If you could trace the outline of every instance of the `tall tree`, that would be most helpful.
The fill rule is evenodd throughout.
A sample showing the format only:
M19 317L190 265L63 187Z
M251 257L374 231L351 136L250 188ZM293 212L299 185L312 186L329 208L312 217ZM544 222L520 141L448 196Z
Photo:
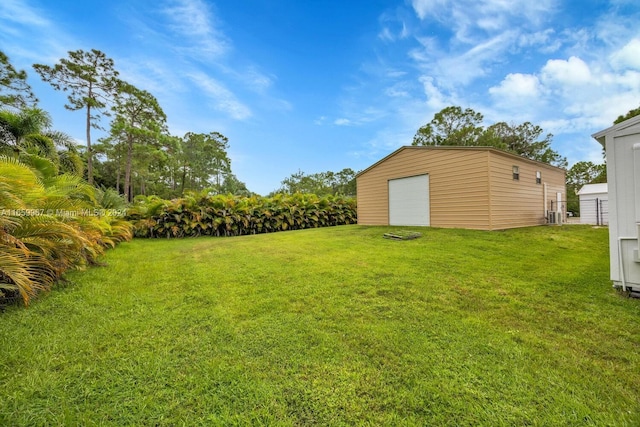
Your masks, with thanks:
M336 173L336 185L333 194L336 195L341 195L355 197L356 195L356 172L350 168L346 168Z
M326 193L326 188L323 183L318 182L314 177L308 175L299 169L297 172L293 173L288 177L281 181L281 188L274 193L278 193L293 194L298 193L321 194Z
M584 185L598 183L607 183L606 164L595 164L589 161L581 161L574 164L567 172L566 178L567 188L567 210L580 214L579 200L577 193Z
M355 177L356 173L351 168L346 168L336 173L331 171L310 174L308 175L301 171L292 174L281 182L281 188L274 193L283 193L288 194L303 193L314 194L320 196L333 195L352 196L356 196L356 182Z
M27 75L25 70L16 70L10 62L9 58L4 52L0 51L0 106L6 106L18 109L22 109L28 107L33 107L38 102L27 81Z
M161 174L162 180L165 184L165 188L161 192L156 191L156 194L164 194L168 198L172 198L181 195L180 188L180 178L182 175L183 142L181 138L167 133L161 136L163 149L166 154L166 162L163 162Z
M181 152L182 165L181 192L188 190L199 191L211 185L215 185L215 191L219 193L225 176L231 172L230 160L227 153L228 145L228 138L218 132L213 132L206 134L189 132L183 137L182 144L182 154Z
M481 124L483 120L483 115L469 108L463 110L458 106L449 106L435 114L431 122L419 128L414 137L412 145L431 146L439 146L443 145L452 146L471 146L475 145L483 130Z
M531 159L561 167L567 167L566 159L550 147L553 134L548 134L540 138L543 132L542 128L527 122L518 125L501 122L496 123L485 129L482 125L483 115L469 108L464 110L457 106L449 106L435 114L432 121L418 129L413 140L413 145L438 146L486 146L495 147Z
M52 67L44 64L34 64L33 67L43 80L49 83L57 90L68 91L68 102L64 107L72 111L85 109L87 154L87 176L89 184L93 184L93 155L91 143L91 127L99 128L100 113L102 110L106 114L105 108L113 97L118 84L118 73L114 67L114 61L98 50L94 49L87 52L82 50L68 51L69 57L61 59L59 63Z
M225 194L231 194L239 196L246 196L248 197L252 195L251 191L248 190L245 183L239 180L233 173L228 173L225 177L220 190L220 193Z
M131 201L133 197L131 189L131 180L134 152L134 146L142 146L157 143L161 133L166 130L166 116L155 97L145 90L141 90L132 85L125 82L121 82L118 95L113 109L115 116L111 128L111 136L125 145L125 163L124 192L126 200Z
M101 138L94 144L93 149L96 160L94 164L94 184L100 187L111 188L116 189L119 194L123 194L122 187L122 178L124 166L124 144L111 135Z
M498 122L488 127L482 134L478 141L479 145L491 146L514 153L526 158L554 165L560 167L566 168L567 164L566 158L550 148L553 135L549 133L542 138L543 130L540 126L527 122L518 125L514 124L509 125L505 122Z
M567 172L566 180L568 185L573 187L578 190L585 184L599 183L603 183L607 182L606 169L606 164L595 164L590 161L581 161L574 164Z

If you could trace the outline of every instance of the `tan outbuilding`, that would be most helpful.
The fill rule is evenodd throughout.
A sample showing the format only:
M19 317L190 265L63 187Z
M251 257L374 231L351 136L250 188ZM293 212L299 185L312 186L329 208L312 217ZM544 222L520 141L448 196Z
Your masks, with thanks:
M404 146L357 174L357 203L358 223L364 225L407 225L494 230L558 223L564 218L566 196L565 170L489 147L438 147Z

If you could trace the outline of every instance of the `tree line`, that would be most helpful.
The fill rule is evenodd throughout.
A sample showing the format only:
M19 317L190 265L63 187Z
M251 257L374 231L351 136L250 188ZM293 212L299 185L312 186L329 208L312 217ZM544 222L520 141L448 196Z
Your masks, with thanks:
M315 194L319 196L328 196L326 195L356 197L356 172L350 168L345 168L338 172L329 171L309 174L299 170L298 172L292 174L281 182L281 187L270 194L271 197L277 194L293 194L297 193L310 194Z
M551 148L552 134L543 135L543 129L539 126L526 122L519 124L502 122L498 122L485 128L482 124L484 118L483 114L470 108L463 109L458 106L449 106L438 112L430 122L419 128L414 137L412 145L427 146L484 146L493 147L507 151L529 159L546 163L563 168L567 168L567 159Z
M55 65L33 64L34 71L55 89L67 93L66 110L83 112L86 134L86 146L77 145L67 134L53 130L50 115L36 106L38 101L27 82L27 72L15 68L4 53L0 51L0 154L16 157L31 155L51 159L61 172L81 175L92 185L114 188L129 202L137 195L155 194L167 198L176 197L187 192L208 189L213 193L251 194L245 184L237 179L231 170L228 138L216 131L205 133L188 132L183 136L170 135L167 126L167 117L157 99L149 92L120 79L113 60L100 51L93 49L71 51ZM106 136L94 142L91 130L101 128L105 117L111 118Z

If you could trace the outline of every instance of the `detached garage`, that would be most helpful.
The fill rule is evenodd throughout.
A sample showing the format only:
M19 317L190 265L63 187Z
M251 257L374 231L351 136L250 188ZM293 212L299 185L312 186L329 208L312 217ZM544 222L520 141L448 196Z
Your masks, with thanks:
M366 225L406 225L493 230L538 225L560 221L564 217L566 196L565 185L565 170L546 164L526 159L494 148L484 147L424 147L408 146L401 148L358 174L356 178L357 182L358 223Z

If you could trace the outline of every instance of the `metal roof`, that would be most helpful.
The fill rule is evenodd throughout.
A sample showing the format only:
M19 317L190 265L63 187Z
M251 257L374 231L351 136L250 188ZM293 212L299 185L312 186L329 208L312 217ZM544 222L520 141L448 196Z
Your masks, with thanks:
M493 152L500 155L517 159L521 161L535 164L567 172L565 169L549 164L526 158L513 153L498 149L494 147L480 146L402 146L380 160L363 170L357 173L356 177L360 176L392 157L404 150L441 150L480 151Z
M608 184L606 183L599 183L597 184L587 184L582 187L577 193L578 195L599 194L608 193Z

